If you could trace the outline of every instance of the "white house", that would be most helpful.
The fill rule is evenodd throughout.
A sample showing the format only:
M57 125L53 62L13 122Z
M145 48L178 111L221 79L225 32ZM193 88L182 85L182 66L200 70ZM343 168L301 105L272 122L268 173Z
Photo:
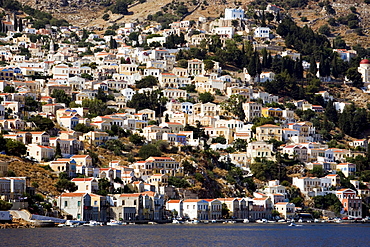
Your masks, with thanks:
M270 32L270 28L266 27L257 27L254 31L254 37L257 38L269 38L271 37Z
M241 8L236 9L234 8L225 8L225 15L224 19L226 20L243 19L244 19L244 10Z

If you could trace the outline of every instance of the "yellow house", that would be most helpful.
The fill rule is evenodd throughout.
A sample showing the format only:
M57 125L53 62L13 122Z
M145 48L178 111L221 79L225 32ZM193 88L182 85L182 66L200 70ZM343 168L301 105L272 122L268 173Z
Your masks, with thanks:
M257 141L266 141L271 139L275 139L279 141L282 141L282 127L280 126L270 124L266 124L256 128L256 137Z
M98 146L103 144L107 141L109 137L108 133L105 132L91 131L83 135L83 140L88 142L91 146L92 145Z
M262 113L263 117L272 117L281 118L283 114L283 110L279 108L262 108Z

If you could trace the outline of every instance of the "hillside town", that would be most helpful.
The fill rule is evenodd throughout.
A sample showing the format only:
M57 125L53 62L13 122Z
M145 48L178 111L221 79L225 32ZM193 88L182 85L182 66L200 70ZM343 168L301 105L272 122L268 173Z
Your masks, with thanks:
M70 25L47 25L38 28L26 13L2 14L0 44L0 130L0 194L2 210L28 210L34 214L79 221L167 222L173 219L206 221L226 219L245 219L249 221L305 219L337 217L356 220L370 216L370 168L367 132L369 105L360 96L349 100L340 97L340 89L366 98L370 81L370 63L365 54L348 47L333 48L333 61L318 57L301 50L283 30L292 27L282 7L268 4L265 10L256 11L258 22L242 7L226 8L221 18L176 21L164 28L157 22L115 24L103 32ZM33 177L20 167L23 161L44 171ZM55 182L49 189L40 183L44 178ZM10 168L17 161L17 171Z

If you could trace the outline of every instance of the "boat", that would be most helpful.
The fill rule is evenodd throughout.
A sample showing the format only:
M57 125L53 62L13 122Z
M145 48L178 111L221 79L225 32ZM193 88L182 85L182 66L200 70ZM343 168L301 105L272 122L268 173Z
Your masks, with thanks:
M276 221L272 220L268 220L267 223L276 223Z
M111 220L109 221L111 222L107 222L107 226L117 226L122 225L122 222L121 221Z
M62 223L60 224L58 224L57 227L64 227L68 225Z
M245 219L244 218L243 223L249 223L250 222L249 219Z
M82 225L84 226L102 226L103 224L99 222L95 221L90 221L84 224Z
M286 222L286 220L284 219L279 219L278 222Z
M267 219L260 219L255 221L257 222L255 223L267 223L268 222Z
M343 223L342 219L337 219L333 222L338 223Z
M301 227L303 225L298 225L293 222L289 224L290 227L294 226L295 227Z
M149 222L148 223L148 224L153 225L159 224L158 223L151 221Z
M194 220L193 219L192 224L198 224L200 222L198 220Z
M78 226L77 224L71 224L70 227L73 228L74 228Z
M217 221L215 220L211 220L211 223L217 223Z
M177 219L173 219L172 222L174 224L180 224L180 223Z

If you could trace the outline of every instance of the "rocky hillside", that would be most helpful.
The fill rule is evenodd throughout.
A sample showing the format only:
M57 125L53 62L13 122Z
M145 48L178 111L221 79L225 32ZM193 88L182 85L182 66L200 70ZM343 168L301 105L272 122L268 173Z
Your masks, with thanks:
M43 11L52 13L54 17L61 19L65 19L72 24L84 27L88 26L102 29L106 28L114 23L118 24L128 22L145 21L149 15L153 15L161 10L164 13L173 14L176 9L174 6L182 2L166 0L151 0L135 2L128 6L128 14L124 16L117 14L112 14L109 10L109 1L97 0L71 0L55 1L21 0L22 3ZM361 0L352 0L348 1L340 0L334 1L311 1L299 8L292 8L284 10L292 16L298 24L311 26L314 30L318 30L324 25L328 25L330 31L327 37L332 38L339 35L345 38L348 45L362 44L363 47L368 47L370 43L368 39L368 32L370 25L369 5ZM183 2L188 9L188 13L184 15L179 15L178 19L192 20L196 20L200 17L216 18L222 16L225 8L230 7L240 7L246 10L252 8L256 8L261 4L267 3L257 0L228 1L222 0L203 1L197 0ZM346 20L349 14L354 14L359 21L357 25L353 25ZM102 20L102 18L104 14L109 14L109 19ZM284 5L285 1L280 1L281 5Z
M56 195L60 193L55 189L54 185L57 177L51 173L52 172L43 168L38 164L26 161L18 157L12 156L0 155L0 160L10 162L9 166L9 170L13 171L16 176L23 177L28 177L30 180L30 186L34 186L37 187L36 190L37 193Z

